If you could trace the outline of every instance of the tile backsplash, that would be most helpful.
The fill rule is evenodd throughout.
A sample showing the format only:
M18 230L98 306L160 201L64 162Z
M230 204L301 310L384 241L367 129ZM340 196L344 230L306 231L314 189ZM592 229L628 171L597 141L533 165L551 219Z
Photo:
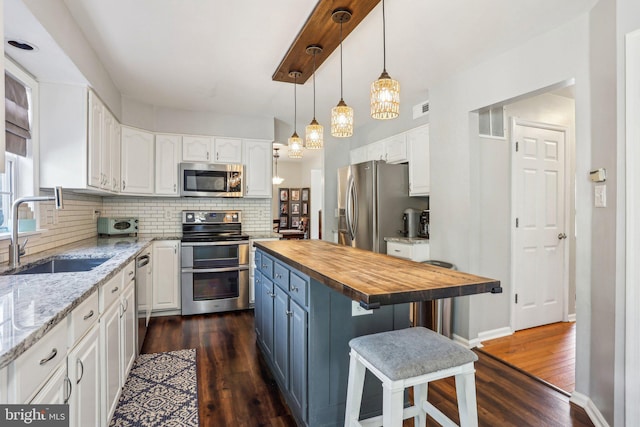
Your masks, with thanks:
M130 216L139 218L139 234L161 234L172 235L181 233L181 211L186 210L242 210L242 217L243 231L249 233L264 233L272 230L271 206L271 199L229 198L158 198L128 197L104 197L100 216Z

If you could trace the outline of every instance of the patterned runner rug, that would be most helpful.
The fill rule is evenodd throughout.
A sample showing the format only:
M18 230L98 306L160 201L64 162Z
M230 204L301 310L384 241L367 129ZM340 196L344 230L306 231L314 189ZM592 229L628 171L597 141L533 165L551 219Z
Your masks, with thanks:
M188 427L195 427L199 426L197 392L196 359L196 349L148 354L142 354L138 356L127 379L114 414L110 423L110 427L153 427L157 426Z

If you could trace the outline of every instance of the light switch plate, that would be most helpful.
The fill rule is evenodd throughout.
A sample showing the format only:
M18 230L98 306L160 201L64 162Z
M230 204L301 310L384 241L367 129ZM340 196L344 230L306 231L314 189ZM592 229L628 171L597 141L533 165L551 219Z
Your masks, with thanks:
M607 185L604 184L600 185L596 185L594 189L594 203L595 207L599 207L602 208L606 207L606 186Z
M352 317L357 316L372 314L374 310L369 310L362 308L358 302L356 301L352 301Z

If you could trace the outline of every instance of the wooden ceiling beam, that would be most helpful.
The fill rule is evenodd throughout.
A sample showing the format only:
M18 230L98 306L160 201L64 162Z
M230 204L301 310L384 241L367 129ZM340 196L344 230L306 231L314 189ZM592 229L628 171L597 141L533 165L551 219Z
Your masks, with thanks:
M290 71L300 71L301 75L297 80L298 84L303 84L313 75L313 57L305 52L309 45L319 45L322 49L321 53L316 54L316 70L323 63L340 44L339 24L333 21L332 14L336 9L348 9L352 15L350 20L343 24L343 41L381 0L320 0L296 37L272 76L272 80L284 82L293 83L294 79L289 76Z

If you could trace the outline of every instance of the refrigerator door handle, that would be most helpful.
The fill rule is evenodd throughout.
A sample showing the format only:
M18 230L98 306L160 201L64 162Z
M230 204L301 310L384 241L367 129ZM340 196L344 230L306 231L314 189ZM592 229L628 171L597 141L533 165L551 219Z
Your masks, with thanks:
M352 217L350 221L351 227L352 240L354 240L356 236L355 236L358 225L359 210L358 205L358 194L355 181L352 177L351 187L353 206L354 209L351 212Z
M346 199L345 214L345 218L347 231L349 235L350 240L353 240L354 236L353 226L352 222L353 210L353 178L349 176L347 184Z

